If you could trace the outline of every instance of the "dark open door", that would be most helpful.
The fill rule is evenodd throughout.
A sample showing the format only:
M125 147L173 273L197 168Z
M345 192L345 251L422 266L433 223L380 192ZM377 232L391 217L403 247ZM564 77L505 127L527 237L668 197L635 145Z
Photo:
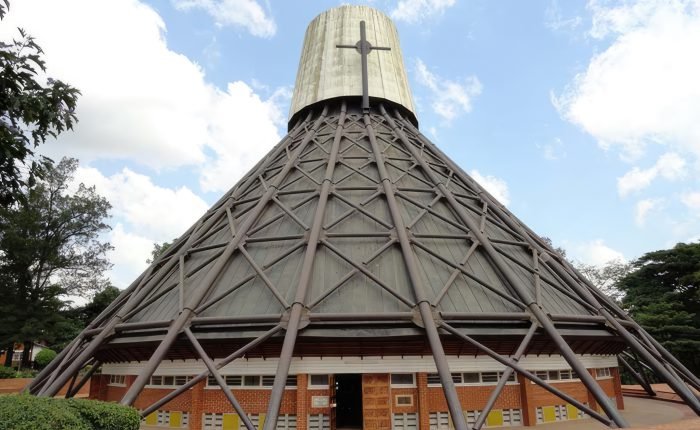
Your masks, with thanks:
M335 375L331 374L330 373L329 377L330 403L329 401L330 409L330 426L331 430L336 430L336 416L337 402L336 395L337 391L336 380Z
M335 429L339 430L352 429L361 429L363 424L362 397L362 374L341 374L334 377L335 395L336 408L334 408L335 425Z

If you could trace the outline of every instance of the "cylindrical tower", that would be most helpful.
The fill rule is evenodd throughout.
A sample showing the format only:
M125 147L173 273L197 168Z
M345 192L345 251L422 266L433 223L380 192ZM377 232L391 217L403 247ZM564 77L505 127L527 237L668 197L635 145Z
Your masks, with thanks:
M66 385L69 398L90 380L90 397L133 405L142 410L146 423L198 429L407 429L479 428L483 425L525 425L590 416L610 426L624 427L617 355L628 351L666 381L698 413L700 405L685 383L700 389L700 382L621 310L419 132L395 28L388 17L369 7L343 6L320 14L307 29L290 113L289 134L167 250L43 371L29 387L33 394L53 397ZM633 373L644 384L643 372Z

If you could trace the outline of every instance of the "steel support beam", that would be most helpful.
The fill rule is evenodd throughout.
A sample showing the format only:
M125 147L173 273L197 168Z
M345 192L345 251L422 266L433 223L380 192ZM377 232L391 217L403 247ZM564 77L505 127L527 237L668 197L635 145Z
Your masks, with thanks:
M700 382L697 377L684 366L614 303L601 295L591 283L566 262L562 260L561 265L575 274L587 288L581 288L580 284L567 272L563 270L557 265L547 265L558 274L572 281L569 286L588 299L589 303L602 307L594 295L601 299L620 316L630 321L638 332L652 344L662 356L676 367L686 378L695 383ZM647 351L639 349L644 349L637 339L629 333L623 325L605 309L601 313L612 327L627 341L630 346L652 366L655 372L661 375L674 390L696 413L700 416L700 402L694 394L660 362ZM541 244L534 241L535 234L521 222L515 220L514 216L505 212L490 194L485 191L465 174L462 169L453 162L427 139L408 121L403 120L410 130L416 134L421 142L427 145L444 160L447 165L465 182L481 192L482 198L491 202L492 209L507 226L520 234L534 249L543 250ZM397 111L397 116L401 118Z
M95 360L91 365L91 367L83 376L76 386L72 390L68 390L66 394L66 399L75 396L80 390L90 379L95 372L99 369L102 364L99 360Z
M480 430L485 422L488 415L492 409L510 377L514 371L512 367L506 367L506 368L492 392L473 427L474 430ZM521 357L525 352L537 329L537 324L533 323L516 351L512 358L513 361L518 362Z
M264 430L275 430L282 398L290 366L303 311L306 303L308 288L311 281L315 256L323 228L323 220L331 187L346 115L346 103L343 101L337 127L335 133L319 197L309 235L308 245L305 251L300 277L296 289L295 298L293 302L276 372L266 416Z
M146 408L141 412L141 416L145 417L173 399L191 388L195 385L209 376L210 372L206 370L193 378L182 386L172 391L162 398ZM245 354L250 350L256 347L270 338L282 330L282 326L276 326L223 359L214 366L218 370Z
M450 371L435 322L432 310L418 271L414 253L397 203L394 189L386 168L383 155L377 143L375 134L369 114L365 112L364 117L365 127L367 131L375 162L377 166L386 201L389 209L414 294L420 315L429 343L454 425L457 430L467 430L467 425Z
M151 357L119 403L125 405L132 405L160 363L164 359L170 348L181 332L196 314L194 311L208 295L224 268L229 264L231 256L237 251L250 229L258 219L267 205L271 202L280 184L286 177L292 169L301 153L315 135L316 131L325 118L328 108L324 107L322 113L318 116L312 128L294 150L281 172L277 175L275 180L260 198L251 213L244 218L235 236L228 244L212 268L202 280L197 289L193 291L184 309L172 323L166 335L160 343Z
M380 109L385 119L393 131L416 160L423 172L438 189L448 202L450 206L463 223L467 226L491 261L505 279L512 292L519 298L553 341L564 358L579 376L584 384L593 395L606 413L619 427L629 427L628 423L618 410L610 404L605 393L578 358L570 347L556 329L553 323L525 288L509 266L504 262L501 256L482 231L479 225L473 221L462 205L457 202L453 194L436 175L432 169L418 152L405 133L387 113L383 105L380 105Z
M649 395L650 396L654 397L657 395L656 393L646 379L640 375L637 371L635 371L629 363L625 359L618 355L618 360L623 366Z
M40 396L54 396L58 391L94 354L97 349L112 335L114 326L122 322L131 309L141 304L153 288L157 285L159 278L168 273L179 262L179 258L171 258L158 271L159 276L148 278L153 270L164 258L159 258L150 265L148 270L129 286L122 296L129 298L123 306L117 309L115 314L107 321L100 332L74 357L65 356L61 362L56 364L57 369L65 363L69 366L59 374L51 374L52 384L44 384ZM234 188L233 194L224 196L208 211L213 214L202 224L203 218L178 239L164 257L185 254L188 248L198 240L197 231L206 231L216 222L216 212L220 212L222 205L231 198L237 198L258 177L253 173L264 167L285 149L287 143L291 141L296 134L305 128L306 124L311 116L310 111L305 120L299 122L275 147L272 154L262 160L251 170L250 174L243 178ZM107 314L105 310L98 319Z
M221 375L213 362L189 328L185 328L184 332L198 354L205 364L209 372L215 379L225 395L243 422L247 430L256 430L255 427L246 414Z
M461 333L456 329L443 322L440 325L443 329L470 344L476 347L492 358L500 363L513 369L544 389L577 407L607 426L611 426L616 424L611 419L600 414L591 408L562 391L555 388L540 378L528 371L514 360L505 358L489 348L470 337Z

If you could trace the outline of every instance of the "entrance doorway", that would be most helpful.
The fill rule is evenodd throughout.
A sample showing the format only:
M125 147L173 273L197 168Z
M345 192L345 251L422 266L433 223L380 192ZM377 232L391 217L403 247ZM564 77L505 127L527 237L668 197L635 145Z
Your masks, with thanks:
M336 424L335 428L338 430L345 429L361 429L363 421L362 418L362 374L335 374L335 381L336 412L335 414Z

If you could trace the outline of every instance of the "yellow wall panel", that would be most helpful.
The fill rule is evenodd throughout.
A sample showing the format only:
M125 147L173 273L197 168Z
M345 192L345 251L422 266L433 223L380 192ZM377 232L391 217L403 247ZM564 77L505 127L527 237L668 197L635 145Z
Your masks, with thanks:
M487 426L502 426L504 422L502 410L494 410L490 411L487 417L486 422Z
M262 429L264 427L265 417L266 419L266 414L261 414L263 413L259 414L259 419L258 428Z
M238 430L239 428L239 418L237 414L224 414L223 417L223 430Z
M170 427L181 427L182 425L182 412L180 411L171 411L170 414Z
M157 416L158 418L158 412L156 411L147 416L145 420L145 423L148 425L157 425L157 420L158 422Z
M543 409L543 418L544 422L552 422L556 421L556 417L555 408L554 406L545 406L541 409Z
M566 405L568 419L578 419L578 408L570 404Z

